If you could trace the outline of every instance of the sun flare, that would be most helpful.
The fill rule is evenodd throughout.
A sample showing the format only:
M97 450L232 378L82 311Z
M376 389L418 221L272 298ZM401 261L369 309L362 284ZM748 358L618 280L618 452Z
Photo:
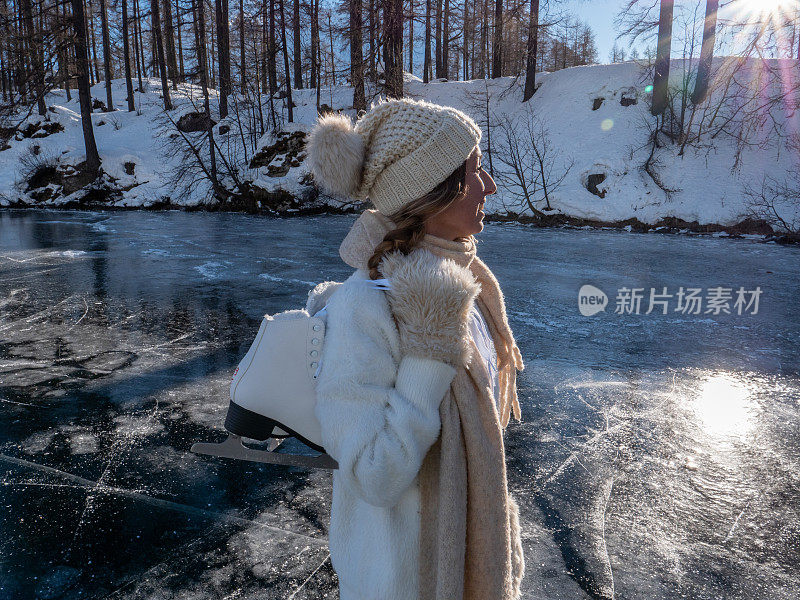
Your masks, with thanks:
M776 17L780 15L794 15L800 5L800 1L796 0L740 0L739 4L741 10L754 14L765 15Z
M797 9L798 1L796 0L742 0L742 5L748 10L752 12L765 13L785 13Z

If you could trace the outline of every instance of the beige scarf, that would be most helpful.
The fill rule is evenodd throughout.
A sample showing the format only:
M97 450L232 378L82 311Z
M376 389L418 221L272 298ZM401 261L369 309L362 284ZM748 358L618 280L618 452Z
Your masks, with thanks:
M471 271L482 288L476 301L487 322L497 352L500 390L499 415L492 397L492 383L486 366L475 346L469 366L459 368L448 392L440 405L441 434L425 457L419 475L421 496L420 575L420 600L514 600L519 597L520 585L524 572L524 560L520 537L517 505L507 488L503 430L508 424L512 408L516 419L522 420L516 389L516 371L525 367L508 323L503 295L491 270L477 256L474 236L464 241L453 241L426 234L421 246L439 256L452 259ZM367 261L383 238L395 225L376 210L367 210L358 219L340 247L340 255L350 266L367 269Z

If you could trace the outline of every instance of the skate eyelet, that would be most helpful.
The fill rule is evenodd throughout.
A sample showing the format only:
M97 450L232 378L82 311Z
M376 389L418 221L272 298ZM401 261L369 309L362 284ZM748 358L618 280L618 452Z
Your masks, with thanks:
M312 344L314 345L318 345L319 343L319 339L317 338L313 338L311 341Z

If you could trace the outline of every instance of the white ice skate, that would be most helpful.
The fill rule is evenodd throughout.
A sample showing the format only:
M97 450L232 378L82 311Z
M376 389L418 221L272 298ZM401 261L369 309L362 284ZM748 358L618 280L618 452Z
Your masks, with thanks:
M337 462L326 453L321 441L321 427L314 411L316 400L316 379L320 371L325 329L325 309L311 316L305 309L284 311L273 316L265 315L255 340L234 373L231 384L230 401L224 427L230 434L227 440L221 443L196 443L191 447L192 452L227 458L277 464L329 469L339 468ZM274 451L284 439L294 437L320 454L315 456L279 453ZM266 450L250 448L242 443L242 437L260 441L270 440Z

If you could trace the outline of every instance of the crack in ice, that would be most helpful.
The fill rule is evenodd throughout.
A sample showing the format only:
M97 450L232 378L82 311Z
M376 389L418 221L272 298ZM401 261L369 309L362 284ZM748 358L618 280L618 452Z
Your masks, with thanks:
M106 485L102 485L93 492L115 494L139 500L148 504L159 507L208 518L213 518L243 525L253 525L277 534L282 534L299 537L317 545L326 543L326 541L306 534L284 529L249 519L237 516L152 497L129 489ZM0 453L0 460L9 463L41 471L69 479L78 483L85 487L93 488L97 486L97 482L51 467Z

